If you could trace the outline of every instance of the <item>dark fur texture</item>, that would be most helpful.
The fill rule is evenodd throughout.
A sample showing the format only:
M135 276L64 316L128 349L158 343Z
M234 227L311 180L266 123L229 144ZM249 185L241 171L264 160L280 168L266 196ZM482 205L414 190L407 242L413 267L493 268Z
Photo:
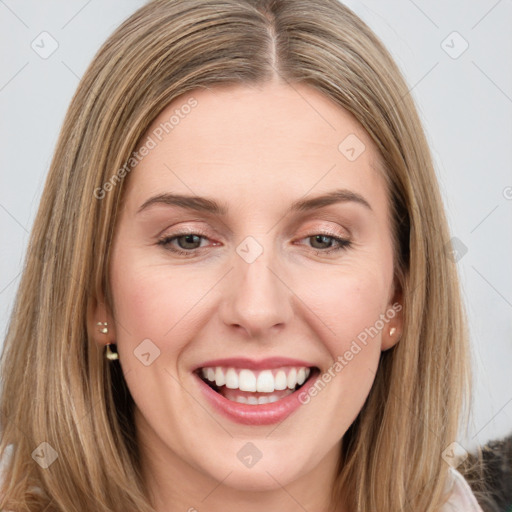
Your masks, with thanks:
M512 512L512 435L502 440L490 442L478 450L476 454L470 454L466 461L457 468L466 478L484 512Z

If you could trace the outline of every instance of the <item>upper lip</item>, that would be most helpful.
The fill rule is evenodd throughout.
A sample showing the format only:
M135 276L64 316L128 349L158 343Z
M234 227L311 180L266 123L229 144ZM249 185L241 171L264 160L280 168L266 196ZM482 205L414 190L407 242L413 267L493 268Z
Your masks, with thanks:
M285 366L304 367L315 367L312 363L302 360L285 357L273 357L257 360L244 357L237 357L235 358L227 358L211 360L203 362L195 366L192 371L195 371L207 367L226 367L241 368L255 370L273 369Z

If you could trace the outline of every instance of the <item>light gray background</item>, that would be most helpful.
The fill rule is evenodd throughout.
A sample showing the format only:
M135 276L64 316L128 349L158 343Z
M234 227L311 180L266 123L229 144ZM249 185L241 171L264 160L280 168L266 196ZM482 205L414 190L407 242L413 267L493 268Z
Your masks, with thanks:
M468 448L512 432L512 100L512 0L431 1L423 0L367 0L363 2L351 0L344 2L364 19L388 47L407 79L421 115L436 164L453 236L457 237L461 258L458 262L470 324L476 379L473 419L467 434L462 434L458 441ZM0 338L2 342L20 275L25 249L63 117L80 78L99 47L119 23L145 2L141 0L70 0L66 1L0 0L0 33L2 61L0 72L0 179L1 270L0 275ZM49 36L41 35L45 30L58 42L58 49L45 60L30 46L38 44L41 52L51 48Z

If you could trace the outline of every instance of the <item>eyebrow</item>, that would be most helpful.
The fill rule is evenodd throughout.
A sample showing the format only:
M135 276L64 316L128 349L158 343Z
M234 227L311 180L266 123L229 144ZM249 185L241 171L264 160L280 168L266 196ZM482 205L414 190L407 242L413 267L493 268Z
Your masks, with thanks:
M219 203L213 199L205 197L163 193L152 197L146 200L138 209L137 214L156 204L160 204L179 207L190 210L205 212L221 216L226 216L228 212L228 207L224 204ZM288 212L306 212L339 203L354 202L363 206L372 211L370 204L364 197L357 193L346 189L338 189L325 194L307 199L300 199L292 203Z

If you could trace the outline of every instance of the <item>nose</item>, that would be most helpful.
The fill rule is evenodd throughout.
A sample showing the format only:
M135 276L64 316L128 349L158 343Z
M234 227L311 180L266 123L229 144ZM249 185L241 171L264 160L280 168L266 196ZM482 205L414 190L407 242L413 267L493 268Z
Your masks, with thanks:
M282 330L289 322L293 313L292 303L293 293L287 286L285 273L269 253L264 252L254 261L249 263L236 254L234 258L234 267L225 283L219 311L223 322L230 328L245 331L245 337L252 338L267 339L278 330Z

